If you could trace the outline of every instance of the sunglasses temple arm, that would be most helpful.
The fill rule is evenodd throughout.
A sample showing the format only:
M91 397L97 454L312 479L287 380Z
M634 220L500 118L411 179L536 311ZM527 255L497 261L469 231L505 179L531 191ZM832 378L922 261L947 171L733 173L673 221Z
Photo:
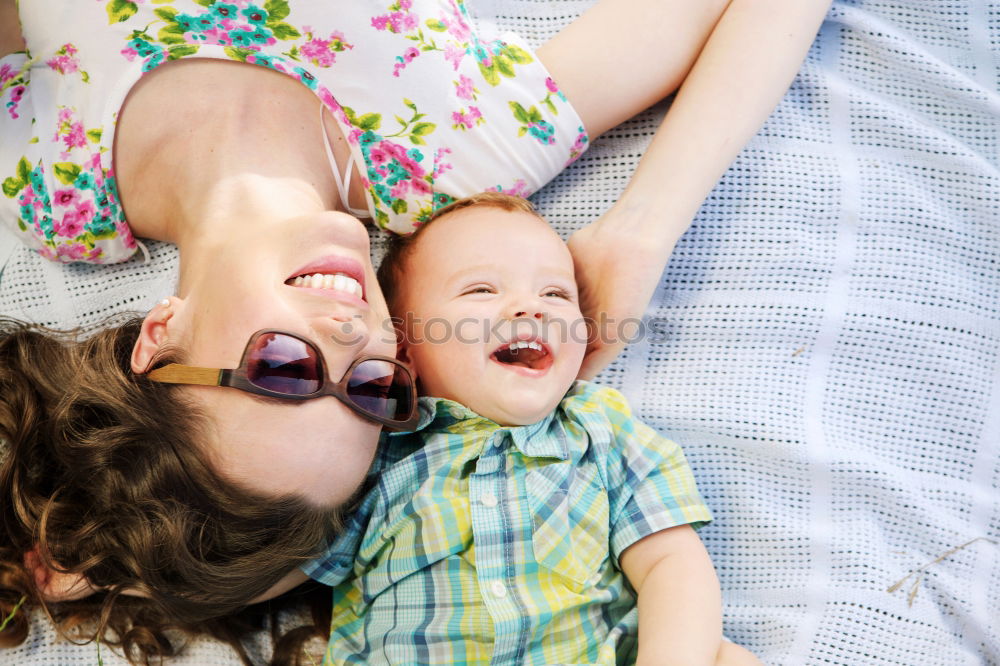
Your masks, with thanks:
M218 386L228 379L232 372L231 370L195 367L178 364L170 364L147 373L150 379L161 382L170 383Z

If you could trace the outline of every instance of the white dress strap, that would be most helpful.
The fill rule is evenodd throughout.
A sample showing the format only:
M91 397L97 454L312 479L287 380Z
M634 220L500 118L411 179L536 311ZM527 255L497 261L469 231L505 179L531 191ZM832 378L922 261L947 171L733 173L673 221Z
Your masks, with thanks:
M350 214L360 218L367 218L371 216L367 209L356 209L351 207L349 201L349 189L354 168L355 160L353 150L347 162L346 183L340 172L327 133L323 117L325 108L321 103L320 108L320 124L326 153L344 210Z

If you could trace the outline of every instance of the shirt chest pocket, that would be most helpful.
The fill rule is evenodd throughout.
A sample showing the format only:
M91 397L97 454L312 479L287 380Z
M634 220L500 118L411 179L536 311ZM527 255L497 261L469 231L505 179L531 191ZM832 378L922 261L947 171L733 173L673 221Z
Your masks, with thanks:
M573 465L567 461L550 464L528 470L526 477L526 487L532 522L532 544L537 562L564 579L573 590L581 591L593 583L605 560L609 555L609 503L607 493L595 471Z

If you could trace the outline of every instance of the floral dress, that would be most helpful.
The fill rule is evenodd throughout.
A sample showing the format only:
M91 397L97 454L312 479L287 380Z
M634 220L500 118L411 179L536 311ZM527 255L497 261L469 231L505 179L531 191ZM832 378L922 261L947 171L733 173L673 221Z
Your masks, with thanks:
M31 0L18 3L27 50L0 58L0 218L26 243L54 261L124 262L137 248L119 202L111 151L117 115L130 88L146 73L168 61L189 57L228 59L265 67L293 76L314 91L339 124L361 169L370 216L380 227L401 233L411 232L440 207L459 197L490 189L526 196L547 183L588 146L581 120L537 58L517 35L486 36L474 28L462 0L247 0Z

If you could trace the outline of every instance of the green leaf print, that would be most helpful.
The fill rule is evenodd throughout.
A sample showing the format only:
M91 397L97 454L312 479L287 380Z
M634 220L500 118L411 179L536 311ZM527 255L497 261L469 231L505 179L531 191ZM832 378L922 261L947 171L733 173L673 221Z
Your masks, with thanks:
M363 130L371 130L373 131L379 129L381 124L381 115L376 113L367 113L356 119L356 122L351 122L357 127Z
M174 18L178 13L177 10L171 7L165 7L163 8L157 8L154 12L157 16L164 20L168 22L173 22Z
M508 44L504 50L506 56L518 64L527 64L533 62L533 57L526 51L516 46Z
M267 27L271 27L272 22L278 23L289 15L290 11L287 0L266 0L264 8L268 15Z
M158 35L158 39L161 43L168 44L186 44L184 36L185 30L179 23L173 22L160 29Z
M101 139L102 135L102 129L92 129L86 131L86 135L92 143L99 143Z
M501 74L509 78L513 78L515 74L512 60L508 57L502 54L496 56L494 59L494 65Z
M9 177L3 181L2 188L5 195L9 198L14 198L22 190L26 183L14 177Z
M29 182L32 169L30 162L23 156L19 161L17 167L17 177L25 184Z
M530 118L528 112L518 102L510 101L509 105L513 111L515 118L520 122L526 124L530 122Z
M245 62L248 56L254 53L254 51L247 49L238 47L226 46L224 49L225 53L232 59L238 61Z
M392 204L392 210L398 215L402 214L406 212L408 207L406 201L402 199L395 199Z
M272 23L268 20L268 27L272 30L275 37L282 40L296 39L300 37L301 33L295 28L289 24L284 22L280 22Z
M426 23L427 27L434 31L439 32L445 32L447 29L447 25L442 22L440 19L427 19Z
M111 0L108 4L106 9L109 19L109 24L112 24L125 21L132 17L137 11L137 4L129 0Z
M168 54L168 60L175 60L198 53L199 47L196 45L181 45L179 46L175 46L169 49Z
M433 123L422 122L424 123L417 123L412 129L410 134L418 136L424 136L432 133L437 126Z
M498 85L500 81L500 77L496 70L492 67L488 68L481 63L479 65L480 71L485 80L492 86Z
M216 0L194 0L195 3L201 6L206 7L211 7L214 3L215 5Z
M79 165L67 162L62 162L53 164L55 176L66 185L70 185L74 182L81 171L81 167Z

